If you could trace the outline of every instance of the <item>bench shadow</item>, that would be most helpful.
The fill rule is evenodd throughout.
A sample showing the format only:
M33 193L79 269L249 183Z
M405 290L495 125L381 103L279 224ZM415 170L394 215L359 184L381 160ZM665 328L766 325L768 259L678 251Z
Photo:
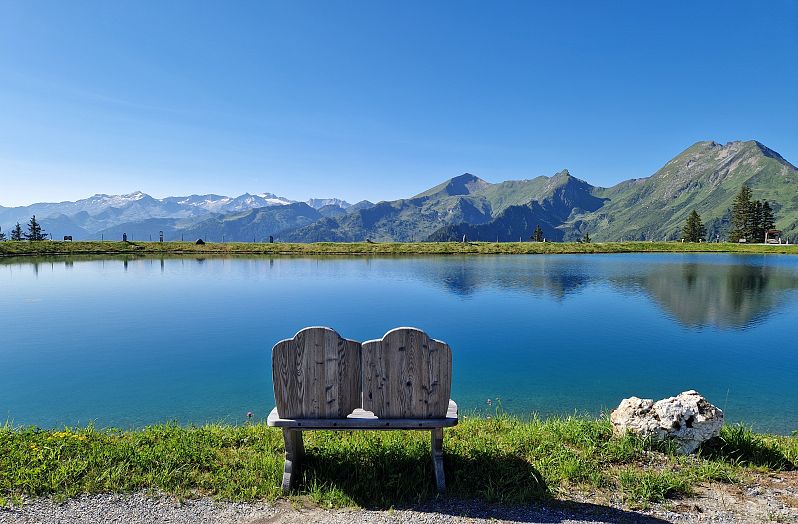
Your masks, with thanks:
M297 487L303 492L312 490L312 486L325 486L341 492L361 506L374 509L385 509L408 503L414 504L437 497L433 467L428 443L426 446L364 446L354 453L352 448L309 447L302 463L301 481ZM545 500L549 497L549 491L538 471L531 464L514 456L491 451L471 452L468 457L444 453L447 494L456 498L482 499L489 502L516 503Z
M665 524L669 521L641 513L595 504L566 501L549 500L532 504L508 505L478 501L448 498L424 503L417 506L393 508L398 510L407 509L417 512L442 514L460 518L465 517L475 519L534 523L539 524L552 524L569 523L575 520L613 524Z
M513 520L523 522L557 523L580 517L600 518L600 522L637 522L657 524L665 521L639 513L598 505L554 500L542 476L532 464L515 456L495 450L471 451L468 456L449 454L444 455L447 487L447 496L439 496L436 490L429 448L415 447L411 450L404 448L364 446L357 455L350 448L337 450L326 447L321 448L309 447L303 461L301 479L297 487L300 493L312 493L315 487L333 488L364 508L374 510L409 510L477 518Z

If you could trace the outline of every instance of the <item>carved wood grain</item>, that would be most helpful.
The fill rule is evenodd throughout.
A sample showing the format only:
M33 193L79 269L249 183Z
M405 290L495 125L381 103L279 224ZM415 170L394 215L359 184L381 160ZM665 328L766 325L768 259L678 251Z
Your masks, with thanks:
M388 332L382 339L365 342L362 346L363 388L363 408L380 418L442 418L446 416L451 388L451 349L443 342L429 338L427 334L417 328L398 328Z
M310 327L302 330L291 339L278 342L272 350L272 369L275 398L279 415L283 418L298 418L319 419L344 418L361 405L361 369L360 342L345 339L332 329L324 327Z

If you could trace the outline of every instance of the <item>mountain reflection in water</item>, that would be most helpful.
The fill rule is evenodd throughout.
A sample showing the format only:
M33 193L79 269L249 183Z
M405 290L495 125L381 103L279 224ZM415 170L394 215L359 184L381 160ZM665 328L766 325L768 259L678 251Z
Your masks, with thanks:
M462 256L402 258L363 258L368 265L387 260L395 261L409 276L438 286L455 295L467 297L481 290L491 288L529 293L564 300L588 286L607 285L623 291L645 293L672 318L687 327L745 328L759 322L775 311L790 292L798 289L798 266L794 264L772 264L775 258L789 259L789 255L780 256L745 255L622 254L618 255L564 255ZM19 257L0 259L0 266L29 267L34 274L55 264L71 269L76 261L122 262L122 268L126 271L131 260L158 262L161 270L165 271L164 258L145 258L130 256L111 257L101 255L81 257ZM275 258L233 257L227 260L246 260L274 265ZM181 261L202 265L209 257L170 257ZM330 257L319 257L312 260L337 260ZM662 256L672 259L662 263Z
M798 289L798 270L797 266L769 264L763 256L737 256L713 255L717 260L694 261L695 255L672 255L674 261L649 263L646 259L649 255L600 255L593 257L578 255L535 256L518 264L499 259L478 261L468 258L419 268L418 277L442 285L448 292L467 297L480 289L493 287L550 296L559 300L580 292L587 286L610 285L620 290L645 293L670 316L686 327L745 328L758 322L777 309L788 293ZM629 266L618 267L619 257L629 258Z
M728 264L711 265L688 263L680 266L667 265L653 271L637 284L683 325L691 327L713 326L718 327L744 328L757 323L776 310L786 293L798 287L796 272L766 265Z

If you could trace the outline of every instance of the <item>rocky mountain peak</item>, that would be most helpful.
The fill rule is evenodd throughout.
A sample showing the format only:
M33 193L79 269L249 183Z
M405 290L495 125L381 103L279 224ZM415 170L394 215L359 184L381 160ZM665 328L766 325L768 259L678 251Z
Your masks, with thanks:
M481 178L469 173L465 173L456 177L450 179L424 192L417 195L412 198L418 198L442 196L468 195L480 190L484 189L492 185Z
M342 199L334 198L311 198L306 201L306 203L315 209L320 209L326 206L334 206L343 209L351 208L351 204Z
M451 179L447 187L450 195L461 194L470 194L474 192L485 188L491 184L476 176L469 173L465 173L452 179Z

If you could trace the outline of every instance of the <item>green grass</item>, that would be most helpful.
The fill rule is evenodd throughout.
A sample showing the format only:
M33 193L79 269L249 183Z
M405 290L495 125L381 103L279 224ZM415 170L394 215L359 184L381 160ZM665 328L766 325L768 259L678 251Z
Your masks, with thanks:
M231 255L437 255L460 254L544 254L599 253L675 252L781 253L798 255L798 245L752 245L728 243L636 242L575 243L491 242L450 242L384 243L260 243L208 243L200 246L190 242L65 242L55 241L33 242L8 242L0 242L0 257L39 255L80 255L103 254L159 255L186 254Z
M524 421L507 415L489 419L465 417L457 427L445 431L445 463L450 496L504 503L520 503L552 498L567 498L571 488L621 492L631 507L689 493L697 483L710 481L737 482L750 472L794 469L798 460L798 437L762 436L740 426L725 427L720 444L702 450L697 456L683 457L673 454L672 450L634 437L613 437L609 421L574 417ZM90 427L59 430L46 430L0 426L0 503L20 501L24 498L40 496L63 498L88 493L152 490L183 497L206 495L228 500L272 500L279 498L283 447L281 432L263 425L182 427L175 425L160 425L134 431L100 430ZM308 454L296 495L327 507L356 506L384 508L421 501L435 496L428 432L307 432L305 437Z

